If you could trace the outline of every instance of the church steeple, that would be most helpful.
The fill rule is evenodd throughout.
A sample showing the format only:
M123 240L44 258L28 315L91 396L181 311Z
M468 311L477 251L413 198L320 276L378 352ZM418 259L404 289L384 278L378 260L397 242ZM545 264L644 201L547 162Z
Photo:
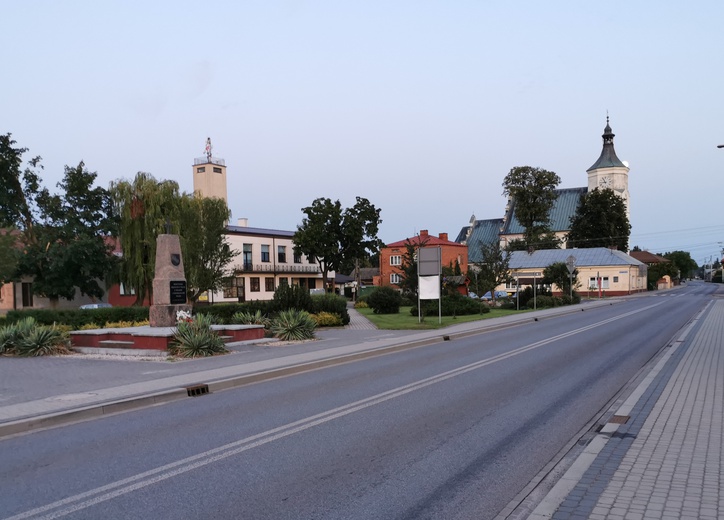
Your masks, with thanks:
M620 161L615 152L613 141L615 134L613 133L609 123L609 118L607 115L607 123L602 136L603 140L603 148L600 156L596 162L587 170L588 172L602 168L622 167L626 167L624 163Z

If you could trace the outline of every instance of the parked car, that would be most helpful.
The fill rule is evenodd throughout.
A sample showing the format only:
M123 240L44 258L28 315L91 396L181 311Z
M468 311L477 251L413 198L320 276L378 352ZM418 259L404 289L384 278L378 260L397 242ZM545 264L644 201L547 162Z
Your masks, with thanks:
M499 299L508 298L509 296L507 292L505 291L497 291L496 290L495 295L496 300ZM491 291L487 291L481 298L483 300L488 301L492 299Z
M108 303L100 302L99 303L95 303L82 305L78 308L82 310L95 309L104 308L108 308L112 307L112 305Z

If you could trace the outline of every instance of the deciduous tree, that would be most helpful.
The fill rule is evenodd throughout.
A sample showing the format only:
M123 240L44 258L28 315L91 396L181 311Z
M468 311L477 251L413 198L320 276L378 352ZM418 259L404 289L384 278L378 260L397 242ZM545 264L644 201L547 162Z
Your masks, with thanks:
M626 212L625 201L612 190L596 188L581 197L575 214L571 219L571 227L568 237L569 247L587 248L598 247L614 247L622 251L627 251L631 227Z
M539 168L527 166L513 167L505 178L503 184L503 194L513 199L515 204L515 215L520 224L525 228L524 239L528 246L533 246L538 238L550 230L550 212L557 198L556 188L560 182L560 178L556 173Z
M373 254L377 252L381 244L377 237L378 227L381 222L380 211L365 198L357 197L355 206L343 210L339 200L333 202L327 198L318 198L309 206L301 209L306 215L293 237L295 253L315 258L323 274L324 286L328 287L328 273L332 271L341 272L344 268L351 269L355 259L362 258L366 253Z
M495 242L486 244L481 244L480 248L481 254L481 261L473 263L468 275L472 283L474 282L477 290L477 294L481 296L490 291L492 300L495 301L495 288L509 280L509 252L501 248L499 242Z

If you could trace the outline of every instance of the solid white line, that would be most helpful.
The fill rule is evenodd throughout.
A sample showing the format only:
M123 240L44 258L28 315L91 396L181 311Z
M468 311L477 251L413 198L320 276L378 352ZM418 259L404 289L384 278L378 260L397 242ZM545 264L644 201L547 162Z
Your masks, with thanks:
M58 518L193 470L283 438L370 407L498 362L505 360L565 338L570 337L653 308L662 304L658 303L632 311L540 341L412 383L330 410L248 437L106 485L10 517L5 520L21 520L32 518L47 520Z

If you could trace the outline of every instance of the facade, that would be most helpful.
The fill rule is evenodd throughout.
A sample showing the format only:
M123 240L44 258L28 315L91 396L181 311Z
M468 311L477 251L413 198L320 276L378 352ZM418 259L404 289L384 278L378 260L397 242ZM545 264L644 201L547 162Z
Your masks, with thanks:
M581 196L597 188L609 188L624 199L628 217L630 217L630 196L628 186L629 167L617 157L613 142L614 136L607 116L607 123L602 136L603 146L599 158L587 171L587 186L555 190L558 196L550 213L551 229L566 247L565 240L570 230L570 219L575 215ZM468 226L463 227L457 237L456 242L468 245L469 253L470 262L480 261L480 249L482 244L490 244L497 240L504 249L511 241L523 237L524 229L517 219L515 214L516 202L511 199L507 205L502 219L476 220L473 215Z
M498 290L514 290L525 285L532 285L534 277L542 276L543 269L555 263L565 263L570 256L574 257L580 286L576 289L578 293L584 296L598 297L600 286L601 296L621 296L647 291L647 265L623 252L606 248L587 248L585 249L562 249L538 250L531 253L520 251L512 251L509 263L510 271L513 282L499 287ZM560 288L553 286L554 294L561 294Z
M207 138L205 156L194 160L193 171L193 185L194 193L200 193L202 196L210 198L222 198L228 205L227 196L227 178L226 167L224 159L212 157L212 148L210 138Z
M424 247L441 247L442 266L454 265L458 263L462 272L467 274L468 266L468 248L465 244L449 241L447 233L440 233L438 237L430 235L427 230L421 230L419 235L389 244L380 250L380 285L394 286L399 284L403 272L402 268L403 258L407 251L406 246L408 242L418 247L421 243Z
M322 273L315 259L294 253L293 232L287 231L248 227L246 219L240 219L239 225L227 227L226 238L232 250L236 250L239 254L232 262L233 275L224 290L206 296L209 303L230 302L240 302L252 300L271 300L277 287L281 284L297 285L310 289L323 289ZM334 280L334 272L329 274Z

